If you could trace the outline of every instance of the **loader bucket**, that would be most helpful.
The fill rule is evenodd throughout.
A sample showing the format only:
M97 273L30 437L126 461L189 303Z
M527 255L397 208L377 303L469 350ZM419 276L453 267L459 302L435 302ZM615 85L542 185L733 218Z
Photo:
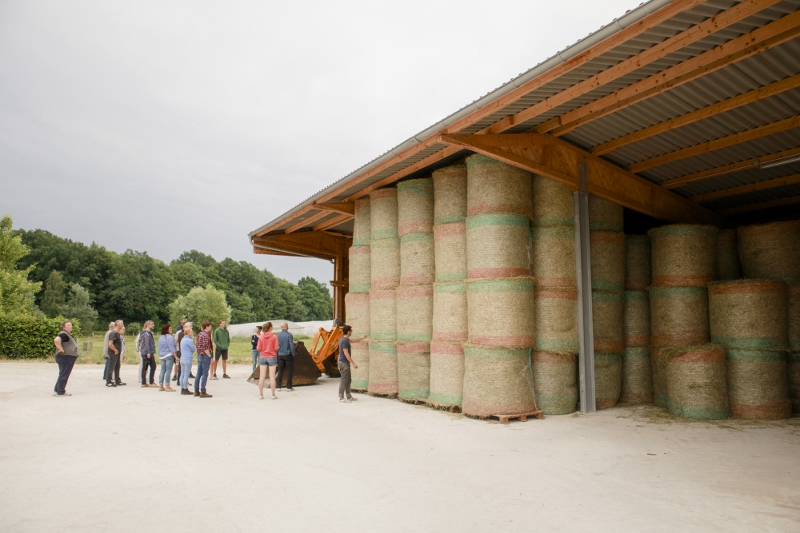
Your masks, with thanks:
M302 341L297 341L295 344L295 355L293 367L293 386L315 384L321 374ZM260 375L260 366L257 366L247 381L257 383ZM283 383L275 385L280 387L285 386L286 382L285 374L282 379Z

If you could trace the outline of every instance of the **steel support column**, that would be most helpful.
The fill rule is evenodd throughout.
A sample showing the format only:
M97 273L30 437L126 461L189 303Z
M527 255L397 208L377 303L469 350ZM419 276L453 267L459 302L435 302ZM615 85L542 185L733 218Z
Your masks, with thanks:
M594 355L591 277L590 262L590 242L588 204L588 167L586 163L579 163L578 191L573 192L575 226L576 270L578 297L579 368L581 413L591 413L596 412L595 390Z

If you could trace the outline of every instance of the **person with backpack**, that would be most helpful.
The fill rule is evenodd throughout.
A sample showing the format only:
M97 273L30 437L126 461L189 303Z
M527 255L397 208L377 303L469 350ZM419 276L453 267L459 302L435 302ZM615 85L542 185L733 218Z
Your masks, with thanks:
M143 388L156 387L155 380L155 373L157 364L155 360L156 349L154 337L152 331L155 323L151 320L147 320L144 325L143 329L138 338L137 347L141 360L141 379ZM147 371L149 367L149 385L147 379Z

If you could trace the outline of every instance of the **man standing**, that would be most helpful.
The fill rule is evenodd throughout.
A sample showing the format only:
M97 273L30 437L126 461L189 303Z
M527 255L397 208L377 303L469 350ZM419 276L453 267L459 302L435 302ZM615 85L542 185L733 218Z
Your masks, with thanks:
M139 349L141 360L141 377L142 387L146 388L151 387L156 387L154 377L156 368L155 355L155 343L152 331L155 323L151 320L147 320L140 335ZM149 386L147 380L147 369L150 368Z
M103 375L103 379L105 379L108 369L109 347L108 348L109 336L113 330L115 326L115 322L109 322L108 330L105 334L103 344L103 358L105 359L105 363Z
M292 334L288 330L288 324L285 322L281 324L281 330L277 336L279 345L278 352L277 389L282 391L282 383L284 368L286 371L286 385L287 391L293 391L292 383L293 369L293 362L295 354L295 348Z
M212 379L217 379L216 372L219 359L222 358L223 378L226 379L230 379L226 372L228 356L228 350L230 342L230 336L229 332L226 328L226 321L222 319L219 323L219 327L213 333L212 341L215 346L215 356L211 368L211 373Z
M346 324L342 328L343 337L339 340L339 355L338 366L341 376L339 391L339 401L343 403L349 403L358 399L352 397L350 388L351 384L351 380L350 365L357 370L358 366L351 356L351 346L349 338L352 332L352 327Z
M120 378L120 359L122 354L124 341L122 336L124 332L124 325L122 320L115 321L115 329L109 335L109 341L107 345L109 350L109 354L108 371L106 375L106 387L113 387L125 385Z
M66 385L75 363L80 354L78 343L71 334L73 326L69 320L61 323L61 332L54 339L54 344L57 350L55 358L59 369L59 374L54 389L55 396L71 396L71 394L66 392Z
M179 361L181 356L181 341L184 334L184 327L187 322L188 317L184 315L180 319L178 330L175 335L175 339L177 351L176 356L176 361ZM181 371L181 365L176 363L174 375L172 381L177 381L180 379Z
M211 398L212 396L206 393L206 385L209 373L212 356L211 347L211 323L208 321L204 321L200 332L197 337L196 348L198 356L198 372L194 384L194 397Z

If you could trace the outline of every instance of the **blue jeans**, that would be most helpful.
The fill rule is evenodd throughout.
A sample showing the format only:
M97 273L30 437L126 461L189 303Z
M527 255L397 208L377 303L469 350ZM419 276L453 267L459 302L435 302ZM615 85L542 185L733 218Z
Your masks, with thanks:
M159 385L168 386L170 381L171 373L174 362L174 357L171 355L169 355L162 360L161 369L159 377Z
M258 364L260 356L260 352L258 350L254 349L252 351L252 369L254 372Z
M189 384L188 382L191 371L192 361L191 359L187 360L180 359L180 372L179 381L181 389L188 389Z
M103 375L103 379L105 379L107 373L109 361L108 357L106 355L105 359L105 363Z
M206 392L206 385L209 374L211 357L206 355L198 354L198 359L197 372L194 385L195 391Z

